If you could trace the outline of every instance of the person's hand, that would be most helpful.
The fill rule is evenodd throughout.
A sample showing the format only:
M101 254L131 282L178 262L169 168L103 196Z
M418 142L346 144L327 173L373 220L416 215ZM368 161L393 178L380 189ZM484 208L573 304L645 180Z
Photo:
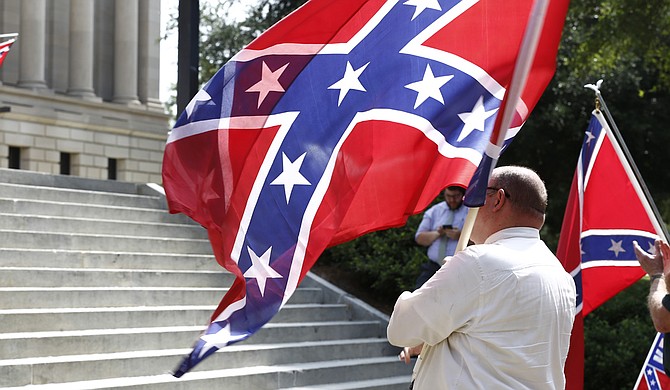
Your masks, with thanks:
M660 249L661 255L663 259L663 272L666 285L670 286L670 246L666 241L661 241L660 245Z
M455 240L459 239L461 232L461 230L457 228L453 228L449 229L445 229L445 235L449 238L453 240Z
M405 364L409 364L411 359L411 357L409 351L409 347L404 347L403 349L398 356L399 360L405 362Z
M404 347L403 349L398 356L399 360L405 362L405 364L409 364L411 362L411 358L419 355L423 347L423 345L417 345L419 346L411 347Z
M633 241L634 249L637 259L644 271L649 275L660 274L665 274L664 269L664 257L666 262L670 262L670 248L667 243L663 242L660 240L656 240L654 244L655 253L651 254L643 250L636 241Z

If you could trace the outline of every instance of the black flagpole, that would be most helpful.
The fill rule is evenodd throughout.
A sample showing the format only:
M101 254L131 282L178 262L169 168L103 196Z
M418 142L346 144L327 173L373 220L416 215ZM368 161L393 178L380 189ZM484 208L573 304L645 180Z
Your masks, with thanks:
M614 120L609 111L600 91L600 86L603 80L599 80L596 85L586 85L585 87L590 88L595 91L597 100L605 114L608 121L611 125L611 129L625 156L644 194L647 199L658 222L662 230L666 243L670 237L665 223L649 191L647 186L640 173Z
M178 60L177 105L176 117L178 118L190 101L198 91L199 57L199 23L200 17L198 0L179 0L178 11Z

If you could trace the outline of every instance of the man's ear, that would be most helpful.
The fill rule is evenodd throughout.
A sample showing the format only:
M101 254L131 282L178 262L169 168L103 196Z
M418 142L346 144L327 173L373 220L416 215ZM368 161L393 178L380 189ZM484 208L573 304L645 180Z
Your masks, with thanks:
M503 206L507 199L506 198L504 194L501 190L498 190L495 195L494 199L495 199L492 205L492 210L493 212L497 212L501 210Z

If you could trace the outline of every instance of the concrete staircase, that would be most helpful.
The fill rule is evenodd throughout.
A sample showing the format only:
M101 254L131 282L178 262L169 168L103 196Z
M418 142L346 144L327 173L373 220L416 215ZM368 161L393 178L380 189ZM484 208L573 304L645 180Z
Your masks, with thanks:
M277 317L247 341L222 349L179 380L169 374L188 352L233 278L215 263L205 231L185 216L168 214L160 187L0 169L0 388L91 389L116 388L147 389L407 389L412 368L397 361L396 350L385 341L387 317L311 273Z

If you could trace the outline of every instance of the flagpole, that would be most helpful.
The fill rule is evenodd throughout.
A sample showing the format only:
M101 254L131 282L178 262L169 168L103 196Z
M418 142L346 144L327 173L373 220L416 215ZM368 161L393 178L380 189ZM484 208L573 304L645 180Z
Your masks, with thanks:
M492 161L488 177L496 165L509 128L512 122L516 108L528 78L543 28L545 19L549 5L549 0L535 0L533 6L516 61L511 81L503 99L503 109L499 113L500 117L499 126L492 131L491 142L495 137L495 144L490 142L485 152L487 156L491 157ZM477 215L479 207L472 207L468 211L455 252L463 250L468 244Z
M611 125L611 129L619 144L625 157L629 164L643 192L649 203L653 213L658 221L663 233L665 239L667 242L670 238L667 228L659 211L638 168L635 163L629 150L602 96L600 89L600 87L603 81L602 79L595 84L597 85L589 84L585 85L585 87L594 90L597 99L608 121Z

